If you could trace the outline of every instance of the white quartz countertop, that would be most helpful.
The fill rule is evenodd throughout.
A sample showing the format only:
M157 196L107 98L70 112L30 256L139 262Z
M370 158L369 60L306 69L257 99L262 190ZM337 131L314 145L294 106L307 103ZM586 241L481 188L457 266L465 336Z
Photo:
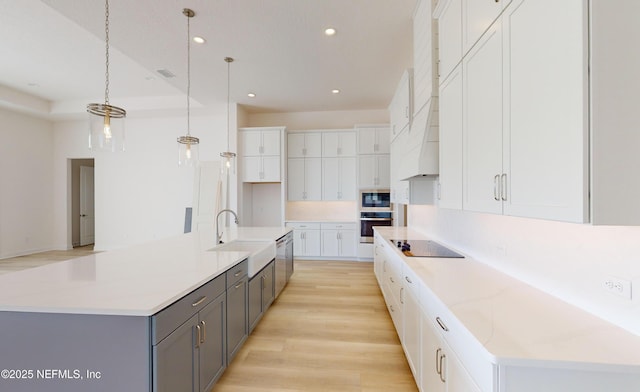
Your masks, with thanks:
M407 257L394 247L395 251L436 297L485 349L491 361L497 364L540 364L544 361L557 361L587 369L591 366L611 366L635 373L640 372L640 337L501 272L466 255L464 259ZM391 239L430 239L419 233L406 228L376 227L376 231L387 241ZM435 240L443 245L448 244Z
M206 230L177 236L128 248L104 252L7 274L0 275L0 311L149 316L156 313L222 273L248 256L248 252L228 252L210 251L215 245L215 231ZM241 227L233 229L224 228L223 239L229 241L234 239L249 240L276 240L292 230L284 227Z

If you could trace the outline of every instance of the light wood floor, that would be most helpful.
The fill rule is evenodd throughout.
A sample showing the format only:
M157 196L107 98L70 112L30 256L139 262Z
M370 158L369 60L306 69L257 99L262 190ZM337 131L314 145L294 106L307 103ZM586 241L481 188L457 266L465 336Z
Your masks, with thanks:
M348 262L301 261L296 260L295 271L291 281L264 317L212 391L217 392L294 391L383 391L387 392L418 391L415 384L376 281L371 263Z
M0 259L0 274L3 274L53 263L83 256L93 253L93 245L88 245L90 246L78 247L70 250L62 251L50 251L10 258Z

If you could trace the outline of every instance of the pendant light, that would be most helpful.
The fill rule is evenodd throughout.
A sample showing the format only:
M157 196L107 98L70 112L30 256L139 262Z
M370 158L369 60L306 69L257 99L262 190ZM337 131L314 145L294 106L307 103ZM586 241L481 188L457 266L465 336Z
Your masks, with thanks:
M225 57L225 62L227 62L227 129L227 151L221 152L220 155L223 159L223 163L221 167L222 171L228 174L235 174L235 163L236 153L230 151L230 63L234 61L234 59L230 57Z
M91 103L87 105L87 111L89 114L89 149L96 151L107 151L114 152L117 150L125 151L124 138L124 119L126 116L126 111L122 108L110 105L109 100L109 1L105 0L105 36L106 50L105 93L105 103Z
M191 136L190 131L190 51L190 19L196 15L191 9L185 8L182 12L187 18L187 131L186 135L177 138L178 146L178 164L181 166L194 166L198 160L198 156L199 138Z

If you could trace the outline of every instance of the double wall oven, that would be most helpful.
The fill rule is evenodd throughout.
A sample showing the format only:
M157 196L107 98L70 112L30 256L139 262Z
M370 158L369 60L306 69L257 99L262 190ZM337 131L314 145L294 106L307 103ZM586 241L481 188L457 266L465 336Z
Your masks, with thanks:
M391 226L393 221L392 214L392 208L390 200L390 192L387 188L386 190L361 190L359 194L360 220L360 243L373 243L373 226Z

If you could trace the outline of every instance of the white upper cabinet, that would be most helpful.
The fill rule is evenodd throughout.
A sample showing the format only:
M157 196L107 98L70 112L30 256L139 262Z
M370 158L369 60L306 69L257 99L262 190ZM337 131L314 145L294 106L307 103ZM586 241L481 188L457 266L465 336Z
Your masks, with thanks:
M504 120L503 155L504 164L503 171L506 175L504 214L577 222L588 222L588 92L587 49L585 32L586 10L581 1L513 0L502 18L504 33L503 46ZM539 29L539 21L544 21L545 28Z
M322 157L352 157L356 155L356 133L352 129L347 131L338 131L322 132Z
M412 87L413 98L412 111L414 116L418 112L427 104L433 93L433 84L438 78L434 71L437 58L437 34L434 29L434 25L432 22L432 0L419 0L413 18L413 80Z
M438 4L434 13L434 17L438 19L438 46L439 58L438 75L441 83L462 59L462 0L439 0Z
M469 211L502 213L502 205L503 193L501 188L504 183L502 155L502 76L502 31L500 23L495 23L490 30L463 60L463 135L464 209Z
M500 14L509 4L512 0L462 0L462 35L463 53L468 52L475 43L479 40L482 35L497 18Z
M390 154L390 129L387 127L380 127L376 128L358 128L358 154Z
M356 182L357 178L356 161L356 157L347 157L339 158L331 157L322 159L322 200L337 200L341 201L348 200L356 200Z
M239 131L239 144L241 148L239 159L241 167L241 180L245 182L281 182L281 139L284 128L241 128Z
M377 189L381 189L390 188L390 162L389 155L364 155L359 157L359 174L358 179L360 188Z
M584 30L585 10L580 2L554 2L550 0L514 0L501 17L493 23L463 59L463 209L473 211L574 222L584 222L588 220L587 141L587 90L586 51ZM544 19L546 29L534 29ZM454 109L443 107L443 112Z
M439 190L438 195L439 207L455 209L462 209L463 179L463 170L462 166L463 160L463 119L462 112L463 104L462 67L460 64L440 86L440 113L439 146L440 150L439 159Z
M391 139L395 138L403 130L408 127L412 118L412 70L410 69L404 72L401 78L389 108L389 112L391 125ZM364 152L361 148L360 153L380 153L379 151L372 151L368 149Z
M287 199L290 201L318 201L322 199L322 158L289 158L287 164L288 172L287 181Z
M310 132L304 133L289 133L287 138L288 144L287 148L288 158L320 157L322 156L322 132Z
M241 141L242 151L244 156L258 156L262 155L273 156L280 155L281 135L281 131L272 129L262 130L253 130L241 129Z

